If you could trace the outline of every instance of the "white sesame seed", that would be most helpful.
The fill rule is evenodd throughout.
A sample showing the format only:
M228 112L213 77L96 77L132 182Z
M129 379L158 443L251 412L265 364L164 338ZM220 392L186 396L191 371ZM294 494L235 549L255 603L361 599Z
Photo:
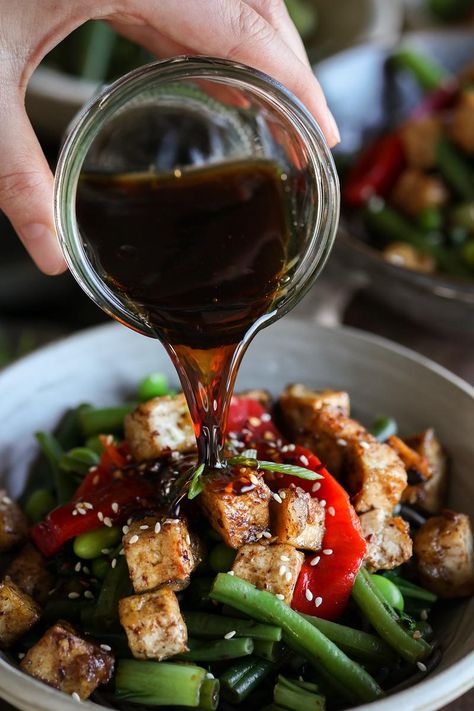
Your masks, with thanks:
M283 500L285 499L287 494L286 495L286 491L282 490L280 490L279 493L280 498Z
M306 598L308 601L312 601L313 599L313 593L308 589L306 589L305 594Z
M133 544L139 541L139 536L135 534L129 540L129 544Z
M333 549L323 549L322 553L328 556L333 554Z
M79 515L78 514L78 511L75 509L72 510L72 515L75 516Z
M299 458L302 464L306 466L309 464L309 460L308 459L305 455L301 455Z
M229 570L228 572L227 570L227 574L233 576L235 575L235 572L233 570Z
M145 524L141 525L140 526L140 530L147 530L149 529L149 525Z
M288 447L288 451L294 451L296 449L296 445L294 444L289 444Z
M256 539L259 540L263 537L263 533L261 532L260 532L256 534Z
M319 500L320 505L324 508L324 506L325 508L327 503L325 499L320 499L322 500Z
M268 539L271 538L271 533L267 531L263 531L262 534L262 536Z
M127 525L131 526L130 525L132 524L133 520L133 519L131 516L127 521Z
M230 631L224 635L224 639L228 639L226 640L233 638L236 634L236 630L231 630L233 631Z
M18 655L18 659L20 659L20 660L24 658L25 657L25 653L19 653Z
M125 554L124 548L121 548L120 552L119 550L119 555L124 556L122 555L126 555Z
M425 664L421 662L417 662L417 666L420 671L425 672L427 671L427 668Z
M327 510L328 512L331 516L335 516L335 508L333 506L329 506Z
M86 508L87 509L92 510L94 508L92 503L88 502L82 502L82 506Z
M319 596L315 598L314 603L315 601L315 606L318 607L322 604L323 600L323 598Z
M97 513L97 517L102 523L104 520L104 514L100 511L98 511Z
M279 575L282 576L287 572L287 567L285 565L281 565L279 568Z
M80 597L80 594L77 592L71 592L68 594L68 598L71 599L76 599Z
M113 524L111 519L109 518L111 517L104 517L104 518L103 522L106 527L113 527Z
M263 438L268 441L269 441L273 440L274 436L274 434L270 431L265 431L263 435Z
M86 566L84 564L83 568L83 572L87 575L91 574L90 573L90 569Z
M106 644L100 644L100 648L104 651L106 652L110 652L112 647Z
M284 600L284 595L280 593L277 593L275 596L280 600Z
M310 565L314 567L315 566L319 563L320 559L320 556L316 556L310 561Z
M253 490L254 489L254 485L252 483L251 485L243 486L240 487L240 492L242 493L246 493Z
M366 450L369 449L370 446L368 442L362 441L361 440L360 445L361 447Z
M255 417L250 417L248 421L251 426L254 427L258 427L261 425L261 421L259 418Z
M286 562L290 561L290 558L289 557L285 555L281 555L280 558L281 561Z
M115 558L113 559L112 559L111 563L111 567L114 568L115 568L117 563L117 559Z
M84 508L79 508L78 506L77 510L80 515L85 515L87 514L87 510Z
M315 482L312 486L311 491L314 493L318 491L321 487L321 483L319 482Z
M157 535L160 532L161 528L161 523L157 521L154 527L154 531Z
M271 420L271 416L269 413L265 413L263 414L262 414L260 419L261 419L262 422L268 422Z
M191 543L191 541L189 533L186 533L186 535L185 540L187 545L190 545Z
M208 679L213 679L215 678L213 674L211 672L207 672L205 678Z
M100 480L100 476L98 475L97 475L93 478L92 483L93 485L97 485L98 484Z
M292 574L289 570L285 575L285 579L288 583L289 582L292 580Z
M81 700L81 699L78 693L74 691L75 692L72 692L71 696L74 701L76 701L80 702Z
M75 572L80 572L82 567L82 566L81 562L77 562L74 568Z
M282 500L278 493L273 493L272 496L275 501L280 504L282 503Z
M428 618L428 612L426 609L422 609L424 610L421 610L420 615L421 620L426 621Z
M340 446L347 446L347 441L345 439L341 438L337 439L337 444Z
M94 595L93 594L90 590L86 590L84 593L84 597L88 599L94 599Z
M412 637L416 640L420 639L422 636L422 635L421 631L417 629L417 630L414 631Z
M249 478L253 485L257 486L260 484L260 480L259 479L254 473L250 473Z
M104 548L100 550L103 555L107 555L110 554L111 550L110 548Z
M111 508L114 513L118 513L119 509L119 506L117 502L113 502L111 505Z

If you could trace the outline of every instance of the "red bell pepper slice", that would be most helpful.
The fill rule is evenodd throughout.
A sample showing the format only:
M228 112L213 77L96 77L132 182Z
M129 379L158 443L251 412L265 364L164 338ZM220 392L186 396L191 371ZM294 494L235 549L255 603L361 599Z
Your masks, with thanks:
M346 203L354 208L362 206L374 195L387 196L405 166L405 158L402 143L398 133L390 133L379 138L368 146L359 156L352 167L345 181L343 192Z
M135 509L145 507L153 502L154 489L151 484L140 476L134 475L114 479L90 492L86 500L93 508L84 507L82 499L77 499L53 510L38 524L32 528L31 535L36 547L47 557L54 555L69 540L83 533L103 526L103 519L108 517L112 523L121 524ZM78 508L85 512L80 513ZM98 517L100 511L102 516Z
M278 489L295 484L326 504L325 531L321 552L307 555L297 582L291 606L301 612L326 619L333 620L340 616L349 598L355 578L362 564L366 551L366 543L362 535L358 518L343 487L330 475L318 458L307 449L297 446L278 447L275 456L275 447L271 441L262 438L261 417L266 414L263 406L258 402L236 397L232 401L229 420L233 428L239 426L246 434L246 444L255 446L261 459L265 458L305 467L320 474L322 478L315 482L296 478L289 475L274 474L266 479L270 487ZM274 441L283 440L274 423L265 416L265 430L274 434ZM306 596L307 590L311 593L311 601ZM244 422L247 413L251 414ZM318 564L312 564L319 558Z
M115 444L109 435L101 435L100 439L104 449L100 458L99 464L91 469L84 478L77 490L74 496L75 501L86 499L90 492L96 490L100 487L113 480L115 470L124 468L128 463L128 457L129 453L128 446L125 442L119 444Z

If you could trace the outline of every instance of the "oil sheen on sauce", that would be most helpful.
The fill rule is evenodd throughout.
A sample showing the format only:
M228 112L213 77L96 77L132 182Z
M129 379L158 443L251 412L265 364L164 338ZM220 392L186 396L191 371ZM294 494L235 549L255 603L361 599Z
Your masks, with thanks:
M165 346L177 369L189 406L197 437L199 460L211 468L220 466L227 412L239 363L250 333L260 318L271 310L285 271L289 238L289 209L285 197L284 176L273 162L261 160L224 163L203 169L177 170L172 175L83 173L78 185L76 208L78 224L92 263L108 285L155 334Z

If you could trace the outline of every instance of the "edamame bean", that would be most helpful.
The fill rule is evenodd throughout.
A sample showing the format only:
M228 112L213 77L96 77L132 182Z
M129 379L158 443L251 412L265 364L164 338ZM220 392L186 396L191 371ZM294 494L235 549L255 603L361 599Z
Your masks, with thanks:
M100 556L102 550L108 548L117 544L121 537L121 530L117 527L104 527L81 534L74 539L73 549L75 554L79 557L88 560L96 558Z
M370 576L373 583L388 603L394 608L403 611L404 607L404 599L402 594L397 586L392 581L385 577L377 574L373 574Z
M25 512L28 518L31 522L36 523L42 519L55 505L55 499L51 492L47 489L38 489L32 493L25 504Z
M138 387L138 396L141 401L146 401L155 397L165 396L165 395L169 394L169 390L168 381L165 375L159 372L155 372L150 374L141 381Z

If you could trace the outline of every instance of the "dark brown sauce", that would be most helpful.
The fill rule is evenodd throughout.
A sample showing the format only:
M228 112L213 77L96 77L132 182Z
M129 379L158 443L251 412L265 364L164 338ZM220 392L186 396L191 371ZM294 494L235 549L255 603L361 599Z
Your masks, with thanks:
M165 345L177 368L190 409L198 442L200 460L211 466L219 465L227 410L239 362L244 349L246 336L260 318L271 310L285 271L289 238L289 212L285 197L283 176L273 162L262 161L221 164L211 168L176 171L171 175L141 174L83 174L78 185L76 210L79 227L93 264L111 289L120 294L129 306Z

